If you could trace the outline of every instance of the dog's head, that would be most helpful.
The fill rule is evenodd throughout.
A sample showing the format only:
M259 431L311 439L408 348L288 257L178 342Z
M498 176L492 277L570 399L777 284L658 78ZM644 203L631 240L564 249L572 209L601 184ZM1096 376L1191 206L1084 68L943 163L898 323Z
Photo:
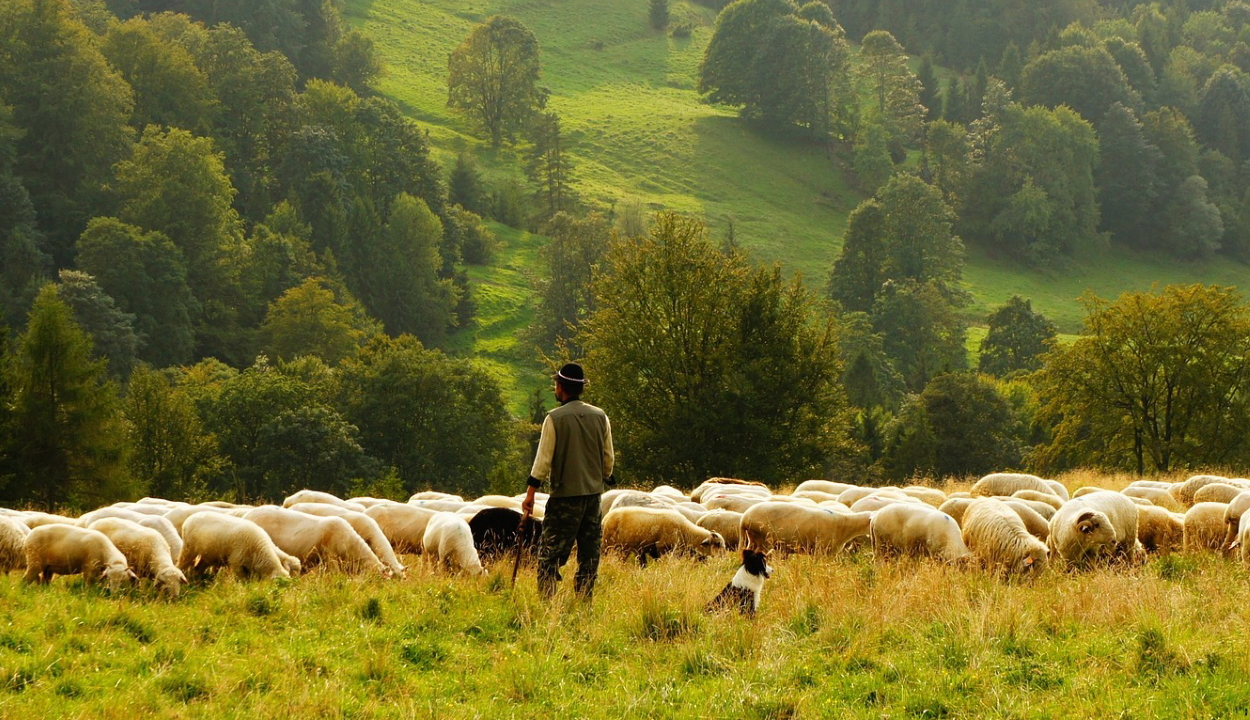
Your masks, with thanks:
M742 564L745 570L752 575L761 576L765 578L770 578L772 570L767 561L767 553L763 553L750 549L742 549Z

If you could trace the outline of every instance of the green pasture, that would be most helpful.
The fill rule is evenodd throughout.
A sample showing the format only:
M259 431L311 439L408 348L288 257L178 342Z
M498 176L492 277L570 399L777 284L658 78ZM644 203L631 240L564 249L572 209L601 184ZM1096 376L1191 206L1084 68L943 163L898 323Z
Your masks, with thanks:
M542 49L543 84L551 90L549 106L561 115L575 169L574 190L587 202L606 211L625 202L639 202L648 210L669 209L704 216L717 237L732 217L737 239L760 262L779 262L786 270L800 273L814 287L822 286L840 246L848 212L861 200L839 162L823 147L765 133L741 121L732 109L702 103L696 89L697 67L715 19L711 9L688 2L671 2L673 24L691 23L692 36L679 40L648 26L646 0L347 0L347 20L372 37L387 66L379 91L398 102L428 131L437 156L448 167L460 151L474 154L489 180L521 179L522 158L514 148L491 149L464 118L446 108L446 57L477 22L494 13L518 17L537 35ZM1222 260L1193 263L1111 247L1087 248L1065 267L1042 272L972 249L964 276L975 303L966 312L975 325L1014 294L1028 298L1065 333L1079 333L1083 312L1076 299L1089 289L1105 297L1171 283L1209 282L1239 286L1250 274L1244 265ZM466 337L456 338L455 349L480 356L506 378L513 406L539 368L514 336L533 308L533 252L540 239L521 233L506 233L502 268L470 269L482 310L492 314Z

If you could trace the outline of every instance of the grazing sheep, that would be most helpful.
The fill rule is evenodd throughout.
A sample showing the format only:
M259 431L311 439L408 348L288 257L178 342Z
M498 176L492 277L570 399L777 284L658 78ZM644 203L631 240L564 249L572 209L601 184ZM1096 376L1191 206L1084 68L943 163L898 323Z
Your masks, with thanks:
M126 558L105 535L95 530L59 523L51 523L31 529L25 540L24 549L26 565L24 583L47 583L56 575L82 574L86 583L91 585L102 579L110 593L119 590L122 584L135 577L128 565Z
M627 556L637 554L641 566L645 567L648 557L657 559L668 553L691 554L702 557L726 550L725 539L717 533L697 525L675 510L633 507L611 510L603 519L603 548L621 553Z
M784 551L813 553L820 552L838 553L853 539L868 535L873 512L842 513L819 507L815 508L789 503L762 503L747 510L742 516L741 531L747 547L763 552L776 548Z
M1071 498L1078 498L1096 492L1109 491L1105 488L1092 486L1084 486L1079 488L1072 494Z
M183 549L178 561L178 567L188 576L218 567L228 567L239 577L269 580L276 578L290 578L291 574L280 557L276 546L266 532L254 523L222 513L200 512L187 517L182 527Z
M691 497L671 486L667 485L660 485L652 490L651 494L668 498L677 501L678 503L690 501Z
M907 486L898 491L903 494L920 500L929 505L935 508L939 507L946 501L947 497L943 491L933 488L921 486Z
M768 501L768 496L759 496L724 494L717 494L704 497L702 504L710 510L731 510L737 512L744 512L754 505Z
M741 494L765 497L772 494L771 490L762 483L751 481L745 481L722 478L712 478L699 485L691 492L690 499L695 502L703 503L706 498L714 494Z
M1117 492L1107 491L1074 498L1057 511L1050 521L1049 547L1070 564L1079 564L1088 559L1102 557L1135 560L1140 559L1144 552L1138 539L1137 524L1138 513L1136 505L1127 497Z
M1144 498L1126 496L1135 504L1139 506L1155 506L1151 501Z
M1181 549L1183 545L1185 516L1156 506L1138 506L1138 538L1147 553L1167 553Z
M958 491L952 492L947 495L948 499L969 498L973 497L971 493L967 491Z
M870 521L870 535L875 556L882 557L893 551L909 555L925 555L939 558L951 563L959 562L971 557L971 553L963 541L958 523L951 517L927 504L909 504L900 503L880 509Z
M507 508L520 511L521 507L522 501L512 497L499 495L484 495L472 501L474 504L490 507L498 507Z
M1198 489L1193 496L1194 504L1199 504L1205 502L1214 502L1227 504L1240 494L1245 488L1237 487L1223 483L1210 483Z
M462 502L464 501L462 496L432 490L419 492L411 496L408 501L410 503L417 501L434 500L447 500L457 502Z
M464 501L446 500L418 500L407 503L411 506L424 508L436 512L456 512L470 504Z
M78 520L59 515L35 511L24 511L18 519L31 530L47 525L55 524L72 525L78 525Z
M1028 501L1044 503L1051 506L1054 510L1058 510L1065 502L1057 496L1050 493L1044 493L1032 490L1019 490L1011 495L1011 497Z
M1130 486L1121 491L1124 495L1148 500L1153 504L1172 512L1183 512L1185 507L1165 489L1154 487L1138 487Z
M373 552L396 577L407 578L406 569L396 556L392 546L387 537L375 520L364 513L352 511L338 506L319 503L298 503L290 507L291 510L321 517L340 517L347 521Z
M831 501L836 502L839 495L816 490L796 490L791 496L797 498L804 498L813 500L818 504L822 502L826 502Z
M926 505L922 500L895 492L882 492L862 498L849 507L851 512L872 512L893 504L907 504Z
M1183 546L1186 553L1202 549L1223 552L1224 548L1223 541L1226 534L1225 519L1228 503L1203 502L1192 505L1184 516Z
M31 531L25 525L10 517L0 516L0 572L8 573L13 570L26 570L25 545L25 540Z
M168 511L164 514L165 519L168 520L177 532L182 533L184 524L187 519L196 514L207 512L218 514L227 514L225 509L203 505L191 505L191 506L175 508Z
M1049 523L1047 518L1043 516L1023 501L1014 499L1004 501L1020 518L1029 532L1043 542L1049 538Z
M1011 496L999 496L995 498L1005 502L1014 502L1024 504L1036 512L1048 521L1048 522L1058 510L1052 504L1048 503Z
M847 483L838 482L823 480L807 480L800 483L792 494L796 495L801 492L815 491L828 494L834 497L855 486Z
M376 521L396 552L402 553L423 554L423 539L428 522L438 511L411 505L398 504L377 506L367 509L365 514Z
M740 549L741 543L741 523L742 513L726 510L717 510L707 512L695 521L696 525L721 535L725 542L727 549L733 551Z
M275 506L262 506L248 512L243 518L260 526L283 551L299 559L304 568L323 562L332 562L349 572L365 569L375 571L387 578L393 576L391 569L385 566L346 520L340 517L318 517Z
M1164 481L1140 480L1135 480L1128 485L1129 488L1135 488L1139 487L1144 488L1152 488L1165 490L1169 490L1175 483Z
M396 503L393 500L369 497L354 497L347 499L346 502L360 505L366 509L372 506L390 503Z
M992 498L984 498L975 500L965 511L962 526L962 537L969 550L986 566L1010 574L1041 573L1048 563L1049 551L1047 545L1029 533L1020 516L1003 502Z
M363 513L365 507L359 504L346 501L330 493L305 489L296 492L284 499L283 507L288 508L295 504L302 503L318 503L334 505Z
M481 561L489 561L513 552L519 541L521 552L532 551L536 548L542 532L542 521L531 517L522 525L522 513L509 508L485 508L468 521L474 545Z
M1250 521L1246 522L1241 522L1239 526L1237 540L1234 546L1239 547L1239 559L1243 564L1250 563ZM1243 519L1247 516L1243 515Z
M1020 490L1032 490L1046 494L1055 495L1055 491L1041 478L1034 475L1019 473L992 473L981 478L972 486L971 495L980 497L1009 496Z
M1051 488L1055 495L1065 502L1072 498L1071 497L1066 486L1056 480L1044 479L1044 482Z
M183 572L175 566L168 543L157 531L121 517L105 517L94 521L88 528L103 533L125 557L134 573L141 578L151 578L160 591L176 598L179 594L182 586L188 582Z
M613 504L618 497L627 492L632 492L625 489L610 489L601 494L600 499L600 517L606 515L611 509Z
M1235 484L1225 477L1212 475L1195 475L1180 483L1175 483L1168 490L1186 509L1194 504L1194 495L1203 486L1214 483Z
M942 512L952 517L956 522L962 526L963 517L967 509L976 499L972 498L950 498L937 509Z
M880 488L864 486L856 486L847 489L838 495L837 500L850 508L859 500L882 491L893 489L891 488Z
M468 523L461 517L453 513L439 512L429 519L422 542L426 556L434 559L444 566L478 576L487 574L481 563L478 553L474 546L472 533Z
M615 497L608 510L626 507L649 507L663 509L674 509L678 503L671 499L636 490L622 490Z
M1244 491L1232 500L1228 505L1225 512L1226 533L1223 545L1225 549L1231 550L1238 537L1241 519L1250 507L1250 491Z

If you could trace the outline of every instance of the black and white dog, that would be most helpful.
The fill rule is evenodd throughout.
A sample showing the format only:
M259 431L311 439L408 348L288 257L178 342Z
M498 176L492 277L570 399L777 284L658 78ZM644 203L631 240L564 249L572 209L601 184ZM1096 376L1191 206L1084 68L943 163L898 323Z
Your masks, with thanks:
M726 609L735 609L746 616L753 616L758 608L764 581L770 577L772 569L767 562L767 554L748 549L742 549L743 563L731 580L712 601L707 604L704 611L711 612Z

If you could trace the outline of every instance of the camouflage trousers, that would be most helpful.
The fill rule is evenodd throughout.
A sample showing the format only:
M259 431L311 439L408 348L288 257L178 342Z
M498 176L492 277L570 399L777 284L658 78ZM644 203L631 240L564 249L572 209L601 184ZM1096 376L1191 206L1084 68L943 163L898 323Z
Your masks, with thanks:
M602 533L600 513L600 494L580 496L548 498L543 519L543 528L538 550L538 589L545 599L554 595L561 577L559 570L568 560L576 543L578 564L574 585L576 592L587 598L592 595L599 564Z

